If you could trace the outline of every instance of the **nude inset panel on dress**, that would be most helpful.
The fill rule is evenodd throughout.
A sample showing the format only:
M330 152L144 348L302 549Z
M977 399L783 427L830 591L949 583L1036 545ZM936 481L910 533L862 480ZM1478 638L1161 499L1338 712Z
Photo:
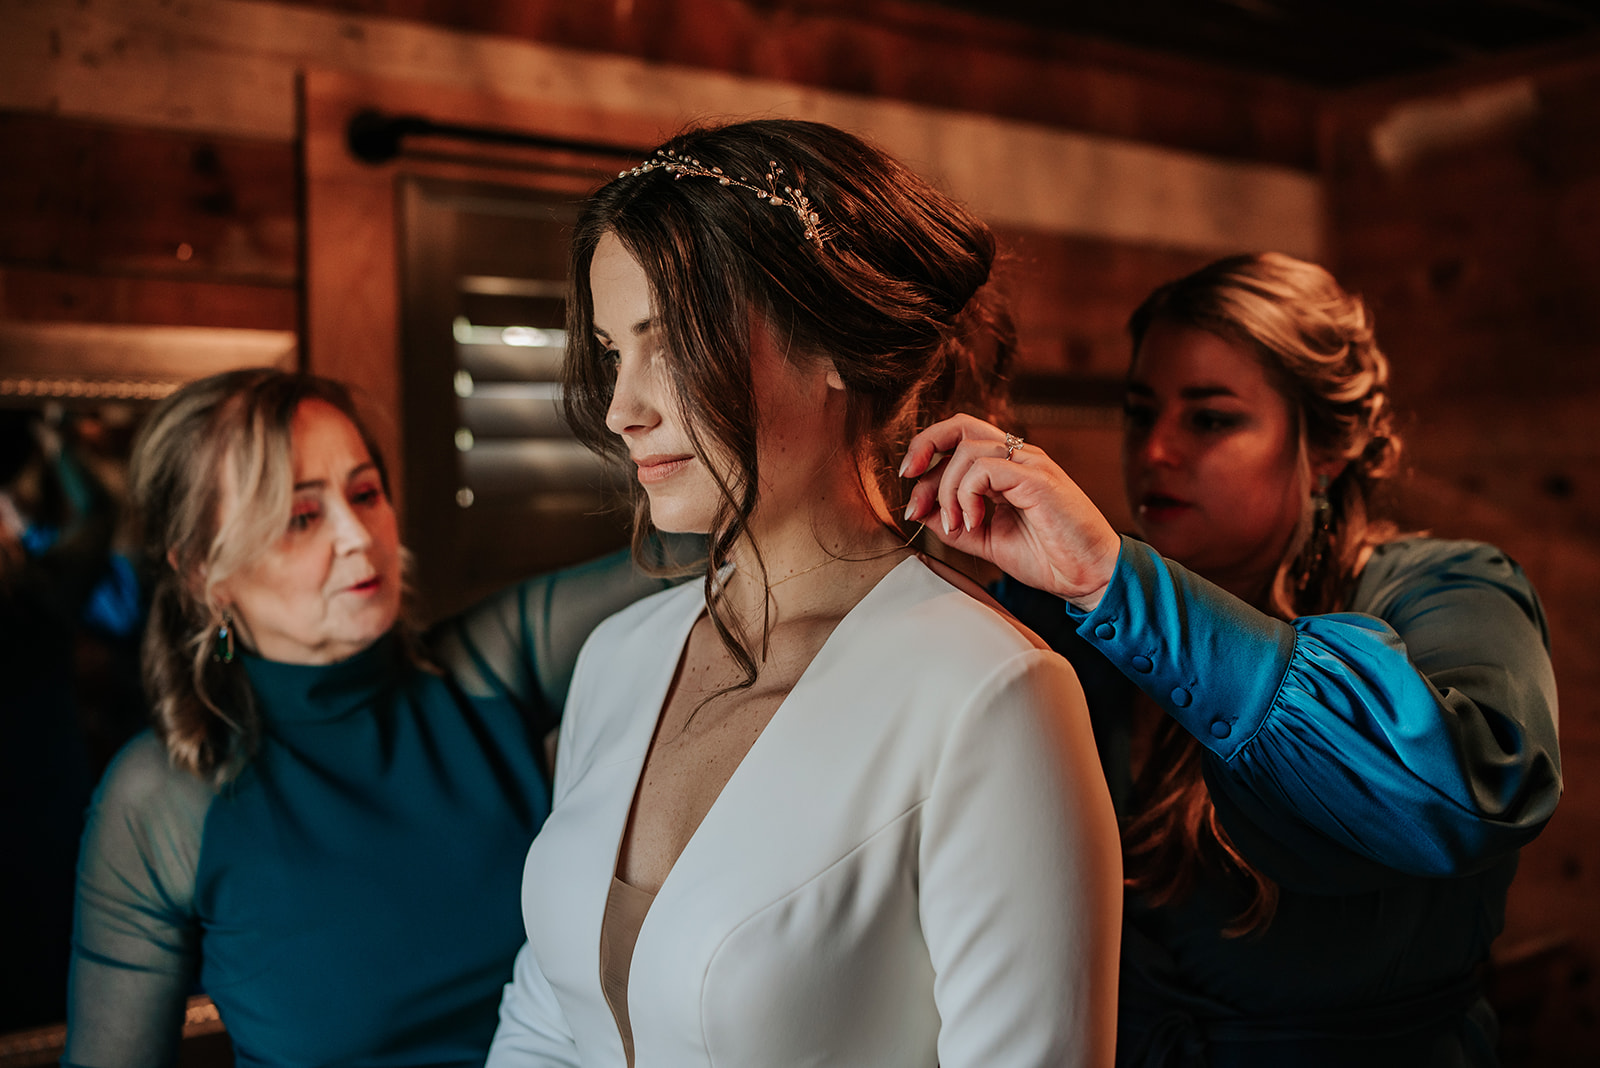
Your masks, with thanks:
M633 1040L629 1015L627 990L631 961L638 935L655 895L613 877L605 906L600 941L602 991L616 1022L623 1046L627 1065L631 1068L634 1062Z

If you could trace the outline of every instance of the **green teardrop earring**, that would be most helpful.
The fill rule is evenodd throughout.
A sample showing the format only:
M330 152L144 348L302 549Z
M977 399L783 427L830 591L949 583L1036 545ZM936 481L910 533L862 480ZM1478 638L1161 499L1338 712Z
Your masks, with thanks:
M212 660L226 664L231 664L235 658L234 633L231 623L231 613L224 611L215 635L216 647L212 655Z

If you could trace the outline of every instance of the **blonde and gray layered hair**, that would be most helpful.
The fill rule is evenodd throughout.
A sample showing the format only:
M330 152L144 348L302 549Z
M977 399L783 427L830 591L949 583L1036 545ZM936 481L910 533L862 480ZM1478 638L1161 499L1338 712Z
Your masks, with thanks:
M1147 332L1158 323L1201 329L1253 353L1291 409L1299 456L1297 476L1304 501L1300 524L1259 607L1283 619L1344 609L1367 548L1397 536L1395 525L1371 517L1373 491L1398 471L1401 444L1388 392L1389 362L1375 341L1372 316L1360 296L1347 292L1324 268L1277 252L1225 258L1155 290L1132 315L1128 326L1135 358ZM1279 888L1238 852L1219 822L1204 777L1200 743L1171 717L1163 717L1136 783L1123 833L1127 885L1160 906L1180 901L1193 890L1203 865L1219 863L1244 877L1249 888L1249 903L1223 933L1229 937L1265 930L1276 910ZM1312 463L1325 458L1343 460L1342 470L1328 483L1324 530L1314 507Z
M193 382L166 398L147 418L135 443L130 472L130 494L139 522L145 556L154 573L142 658L144 682L157 730L174 765L220 785L234 777L254 753L260 732L254 701L241 666L219 660L218 631L225 617L217 592L219 585L267 551L284 533L292 511L293 485L292 424L299 406L310 399L325 402L344 414L358 430L388 490L382 459L346 388L331 380L269 368L227 372Z

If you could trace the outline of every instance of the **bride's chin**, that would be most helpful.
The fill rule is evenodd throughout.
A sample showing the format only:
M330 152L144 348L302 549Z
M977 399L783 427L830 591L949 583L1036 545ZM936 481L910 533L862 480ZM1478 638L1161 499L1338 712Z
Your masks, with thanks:
M666 502L659 504L652 499L650 507L650 522L655 529L664 533L705 535L711 531L712 517L709 512L702 514L701 510L676 507Z

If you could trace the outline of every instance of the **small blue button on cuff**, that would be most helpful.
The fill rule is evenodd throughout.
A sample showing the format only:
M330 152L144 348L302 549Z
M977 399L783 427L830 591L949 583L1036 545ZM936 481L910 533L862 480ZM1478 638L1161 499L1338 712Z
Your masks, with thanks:
M1116 629L1112 623L1105 622L1097 625L1094 630L1095 636L1100 639L1106 641L1112 640L1116 635Z
M1135 655L1130 661L1132 667L1139 673L1150 673L1153 669L1153 663L1149 658L1142 655Z
M1189 690L1182 687L1178 687L1173 689L1170 695L1171 702L1177 707L1183 708L1188 706L1192 700L1192 696Z
M1225 721L1221 720L1214 720L1210 725L1210 732L1213 737L1219 740L1227 738L1231 733L1231 725Z

